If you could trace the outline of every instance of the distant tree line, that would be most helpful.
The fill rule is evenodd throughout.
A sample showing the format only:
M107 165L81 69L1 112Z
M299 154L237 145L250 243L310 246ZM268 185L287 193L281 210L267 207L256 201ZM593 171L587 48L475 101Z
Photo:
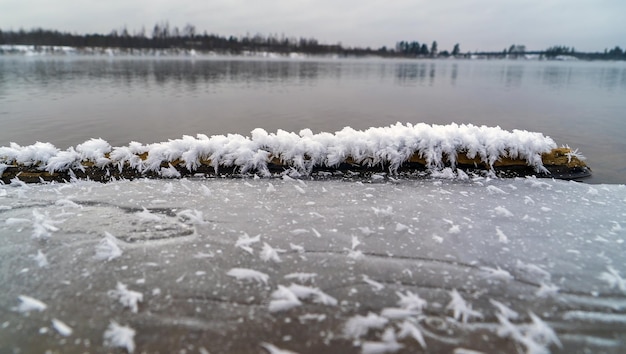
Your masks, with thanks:
M576 51L574 47L570 47L559 45L553 46L546 49L537 51L527 50L525 45L512 44L507 50L506 48L500 52L475 52L474 55L481 56L501 58L517 58L532 55L547 59L562 59L564 60L572 58L583 60L626 60L626 51L617 46L612 49L605 49L604 52L582 52Z
M377 49L353 47L345 47L340 44L322 44L316 38L294 37L275 34L265 35L259 34L240 36L223 36L206 32L198 33L194 25L188 24L181 28L171 25L165 21L154 25L151 31L144 29L130 33L126 27L112 31L108 34L75 34L39 28L28 30L23 29L4 31L0 30L0 44L19 45L31 45L36 47L55 46L65 46L79 48L160 49L176 49L219 52L237 54L247 51L285 53L296 52L321 55L328 54L361 56L372 55L387 57L465 57L471 55L514 58L529 55L537 55L550 59L569 57L587 60L626 60L626 52L618 46L612 49L606 49L602 52L588 53L575 51L574 47L555 46L539 51L527 51L525 46L515 44L500 52L487 52L461 53L460 44L455 44L451 51L439 50L436 40L429 45L415 41L397 41L395 48L382 47Z
M143 28L139 31L131 33L125 28L112 31L108 34L87 34L81 35L38 28L30 30L6 31L0 30L0 44L5 44L43 46L65 46L79 48L97 47L106 48L137 49L168 49L172 48L189 50L226 52L236 54L245 51L287 53L296 51L311 54L354 54L359 55L376 54L385 55L389 53L385 47L375 50L368 48L347 48L339 44L321 44L314 38L298 38L275 34L267 35L258 34L252 35L248 34L240 37L204 33L197 33L195 26L189 24L181 28L171 26L166 22L156 24L149 33Z

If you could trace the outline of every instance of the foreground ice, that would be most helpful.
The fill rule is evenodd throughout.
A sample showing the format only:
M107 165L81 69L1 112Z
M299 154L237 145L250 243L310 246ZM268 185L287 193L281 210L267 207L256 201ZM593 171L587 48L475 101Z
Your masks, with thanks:
M626 263L624 253L626 234L626 187L622 185L594 185L539 179L397 180L379 176L371 180L219 179L141 180L108 183L80 182L64 184L0 185L0 345L0 352L106 352L111 349L132 352L324 353L505 352L591 352L620 353L626 345Z

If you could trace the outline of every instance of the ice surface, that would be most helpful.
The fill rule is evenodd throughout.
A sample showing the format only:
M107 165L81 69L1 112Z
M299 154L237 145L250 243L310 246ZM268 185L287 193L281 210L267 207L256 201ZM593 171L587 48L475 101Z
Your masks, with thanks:
M271 348L301 353L452 352L594 352L619 353L626 345L625 249L626 187L619 185L593 185L531 178L502 180L471 175L460 179L409 179L383 178L327 181L289 178L257 179L202 179L120 181L104 184L85 181L29 185L17 182L0 186L0 341L9 352L64 352L111 351L101 345L137 352L203 352L260 352ZM105 151L105 144L93 142Z

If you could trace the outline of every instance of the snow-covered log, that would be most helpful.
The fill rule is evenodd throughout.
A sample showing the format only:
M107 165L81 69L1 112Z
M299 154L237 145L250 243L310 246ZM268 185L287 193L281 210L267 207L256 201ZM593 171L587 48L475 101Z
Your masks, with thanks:
M208 136L200 134L196 137L187 136L165 142L145 145L132 141L128 146L114 147L102 139L93 139L65 150L58 149L51 144L38 142L27 147L12 143L7 147L0 147L0 179L6 183L17 177L22 182L59 181L81 178L103 181L122 178L154 177L159 178L174 178L197 175L212 176L254 174L267 177L289 173L304 176L326 175L330 172L367 174L384 172L392 175L417 172L436 172L462 170L487 170L503 176L533 175L569 179L585 177L591 174L579 153L566 147L559 148L551 138L538 133L519 130L507 131L497 127L451 124L447 125L409 124L398 123L387 127L371 128L361 131L347 127L334 133L314 133L307 128L298 134L279 130L275 133L268 133L262 129L253 130L250 137L235 134Z

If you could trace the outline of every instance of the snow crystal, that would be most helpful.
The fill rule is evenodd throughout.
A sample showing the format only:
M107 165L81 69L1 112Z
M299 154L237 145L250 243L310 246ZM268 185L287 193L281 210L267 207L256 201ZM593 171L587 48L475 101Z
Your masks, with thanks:
M159 222L163 219L158 215L154 214L144 207L143 206L143 210L140 212L135 213L136 216L145 221L150 222Z
M455 288L449 293L452 298L450 302L446 308L453 310L453 317L456 321L460 320L465 323L472 317L483 318L483 315L479 312L472 309L470 305L468 305Z
M384 208L381 208L371 207L374 212L376 216L392 216L393 214L393 210L392 206L389 206L383 209Z
M23 218L8 218L5 220L5 224L8 225L16 225L24 223L28 223L33 222L29 219Z
M556 345L561 349L562 345L552 328L537 316L531 312L529 314L532 320L532 325L528 326L526 330L526 335L531 338L535 342L541 345L546 346L552 343Z
M173 166L171 164L167 164L170 166L166 168L164 167L160 168L159 174L164 178L180 178L181 176L180 172Z
M300 306L302 304L296 295L291 290L284 286L278 284L278 289L274 291L271 295L271 300L269 304L269 312L275 312L288 310L294 307Z
M361 348L361 354L376 354L393 353L403 348L403 345L395 341L384 342L368 341L364 341Z
M544 283L542 282L539 289L535 292L535 295L539 297L546 297L555 296L558 291L559 291L559 287L553 284L548 283Z
M115 290L108 291L108 295L113 298L118 300L125 307L129 307L133 313L138 313L138 302L143 302L143 294L139 292L128 290L126 285L120 282L118 282Z
M370 329L381 329L388 323L388 319L380 316L376 314L370 312L367 316L356 315L348 319L344 326L343 331L344 336L349 338L358 339L368 333Z
M297 284L291 284L288 288L289 291L295 295L298 299L303 300L309 298L313 298L314 303L319 303L325 305L334 306L338 303L336 299L317 288L310 287Z
M63 336L70 336L73 332L72 328L67 325L63 322L55 318L56 319L52 319L52 324L54 328L57 332Z
M529 315L533 323L529 324L516 325L512 323L502 314L495 314L500 324L497 333L500 337L509 337L526 347L528 354L539 354L550 353L549 348L553 343L562 349L562 344L551 327L544 322L537 316L531 312Z
M464 348L455 348L453 352L453 354L484 354L483 352L472 350Z
M599 312L577 311L569 311L563 314L563 320L571 320L584 321L606 323L613 323L626 324L626 314L604 313Z
M114 321L111 321L108 327L103 336L104 338L104 345L108 347L114 348L116 347L125 348L129 353L133 352L135 348L134 337L136 333L135 330L127 326L123 326Z
M529 196L525 196L524 199L524 204L529 205L534 205L535 203L533 199Z
M513 217L513 213L512 213L504 207L500 206L497 207L493 209L496 215L504 217Z
M498 241L505 244L509 242L508 238L504 233L499 227L496 227L496 233L498 237Z
M408 291L404 294L398 291L396 293L399 298L398 305L403 308L406 309L419 311L421 312L425 308L427 304L426 300L422 299L418 295Z
M265 343L260 344L261 347L271 354L298 354L295 352L279 348L272 344L263 342Z
M260 242L260 234L255 236L256 237L250 237L247 233L243 233L245 234L240 237L239 237L235 244L235 247L238 247L251 254L253 254L253 249L249 246L254 243Z
M460 226L455 224L453 226L452 224L448 231L448 233L453 234L459 234L460 232Z
M206 224L206 221L204 221L203 216L203 212L195 209L187 209L177 213L177 217L184 219L184 220L187 224L198 225Z
M301 254L305 253L305 250L303 246L298 245L291 243L290 244L290 249L297 252L297 253Z
M517 268L522 271L529 273L534 276L538 276L540 277L545 281L549 281L551 277L550 273L546 271L540 267L534 264L528 264L524 263L519 260L517 260L516 265Z
M301 282L305 282L314 280L314 278L318 275L315 273L304 273L298 272L300 273L291 273L284 276L285 279L296 279Z
M264 243L263 247L260 253L260 257L263 261L267 262L271 260L272 261L278 263L282 261L279 256L279 253L283 253L287 251L282 249L272 248L269 244L265 243Z
M358 229L366 236L368 236L374 233L375 232L368 227L359 227Z
M55 202L55 205L63 207L67 207L72 208L82 209L84 207L83 206L78 204L71 200L66 198L62 198L64 199L60 199Z
M44 311L47 307L47 305L39 300L25 295L21 295L17 297L21 301L16 310L20 312L40 311Z
M395 229L396 232L402 232L409 231L409 227L406 225L399 223L397 223Z
M352 240L351 249L353 250L357 248L361 243L357 237L353 235L351 239Z
M412 317L417 315L422 311L418 311L404 308L384 308L381 312L381 316L390 319L404 319L410 317Z
M43 268L47 267L49 264L49 263L45 254L40 251L42 250L38 250L37 254L33 256L30 256L31 258L37 262L38 267Z
M610 288L618 288L621 292L626 293L626 279L622 278L617 270L610 266L607 267L608 272L602 272L598 279L605 281L609 284Z
M400 330L397 336L402 339L405 338L410 337L416 340L422 347L422 348L426 348L426 343L422 334L419 328L413 323L405 319L400 325Z
M489 299L490 303L496 307L501 315L508 319L512 319L514 320L518 318L519 314L515 311L511 309L507 306L503 304L502 303L492 299Z
M378 282L371 279L366 275L362 275L362 278L364 282L371 286L374 291L378 291L382 290L385 286L381 283Z
M492 185L490 185L486 187L487 192L490 194L508 194L508 193L499 188Z
M95 259L99 260L103 260L110 261L121 256L122 255L122 251L118 245L119 241L116 237L109 233L105 231L105 236L99 243L96 247L96 252Z
M51 232L59 231L59 228L53 225L60 222L51 220L47 214L43 214L36 209L33 209L32 213L34 218L33 221L33 232L32 234L34 238L48 238L51 236Z
M243 268L231 268L227 273L227 275L234 277L239 280L252 280L261 283L267 284L270 275L255 270Z
M509 281L513 279L513 277L508 271L504 270L499 267L496 269L488 267L481 267L480 269L485 272L484 276L488 278L492 278L498 280Z
M297 317L299 318L299 322L303 324L308 321L314 321L321 322L325 320L327 315L323 314L312 314L308 313Z

